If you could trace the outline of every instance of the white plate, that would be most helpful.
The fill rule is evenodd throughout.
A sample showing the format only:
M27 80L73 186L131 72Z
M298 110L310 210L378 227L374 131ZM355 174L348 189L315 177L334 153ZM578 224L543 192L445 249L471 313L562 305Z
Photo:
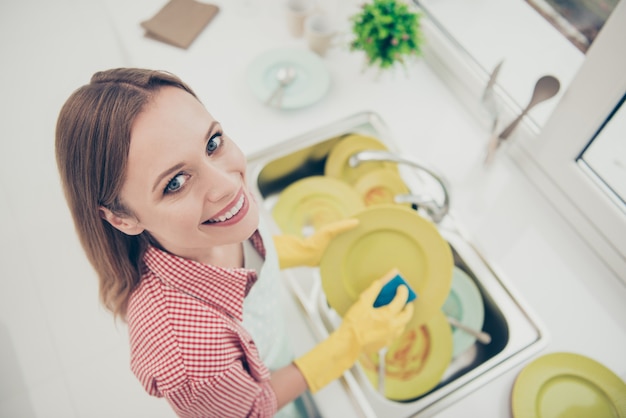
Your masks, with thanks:
M330 85L330 77L329 72L321 58L306 49L292 48L281 48L268 51L255 58L249 66L247 76L249 85L252 91L262 102L266 102L278 84L276 73L281 66L290 65L295 68L297 74L295 80L285 88L281 109L293 109L308 106L320 100L327 92Z

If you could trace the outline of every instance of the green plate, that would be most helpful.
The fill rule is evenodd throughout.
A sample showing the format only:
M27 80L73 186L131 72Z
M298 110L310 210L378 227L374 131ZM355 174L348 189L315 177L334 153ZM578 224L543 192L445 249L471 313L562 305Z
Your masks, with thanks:
M272 211L272 215L283 233L304 236L307 229L314 230L333 222L348 218L364 208L364 204L360 195L350 186L339 180L321 176L311 176L297 181L289 185L280 195Z
M352 185L363 175L372 171L380 169L386 169L398 172L397 164L389 162L371 162L363 163L354 168L349 165L349 158L354 154L360 151L369 150L389 150L382 142L375 138L359 134L349 134L333 147L328 156L325 166L324 172L326 176L342 180Z
M439 310L426 324L420 325L415 315L402 335L391 344L385 357L385 395L389 400L404 401L414 399L424 394L436 386L440 381L451 361L453 346L453 341L450 327L444 314ZM359 362L370 383L376 389L378 385L378 353L361 355Z
M380 205L367 208L353 217L360 221L357 227L334 238L325 251L320 264L320 271L322 286L329 304L341 317L372 282L382 277L393 268L397 268L401 274L418 295L414 302L415 314L418 325L426 322L435 314L439 312L450 291L452 278L453 260L450 247L431 222L421 217L417 212L402 206L394 205Z
M484 306L482 297L478 288L472 279L462 270L455 266L453 270L452 287L450 292L442 308L443 312L447 315L453 317L469 327L478 330L482 330L484 319ZM475 343L476 338L466 332L453 327L453 337L454 345L453 358L462 353Z
M588 357L574 353L560 352L545 355L536 359L527 365L519 374L514 385L512 395L512 409L514 418L534 417L539 418L577 418L581 417L626 418L626 383L610 370L600 363Z
M284 89L281 109L292 109L306 107L318 101L328 92L330 85L330 74L324 61L316 54L306 49L289 47L269 50L256 57L250 64L247 73L249 87L257 98L264 103L268 99L279 84L276 75L281 67L290 66L296 70L296 77L292 83Z
M365 174L356 180L354 187L362 197L366 206L372 206L382 204L395 204L395 195L410 193L408 188L399 174L396 170L392 170L385 168L373 170ZM405 206L410 207L411 203L406 203Z

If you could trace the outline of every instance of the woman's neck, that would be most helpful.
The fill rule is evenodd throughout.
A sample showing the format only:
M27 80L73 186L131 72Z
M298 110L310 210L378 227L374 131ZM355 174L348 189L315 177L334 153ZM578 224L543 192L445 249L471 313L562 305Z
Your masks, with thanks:
M226 268L242 268L244 265L243 243L236 243L234 244L230 244L217 247L213 247L209 253L201 257L197 261L206 264Z

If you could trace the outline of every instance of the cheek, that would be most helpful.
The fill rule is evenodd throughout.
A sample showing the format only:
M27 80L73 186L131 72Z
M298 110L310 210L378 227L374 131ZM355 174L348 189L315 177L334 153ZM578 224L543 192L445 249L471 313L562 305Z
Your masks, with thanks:
M230 162L231 168L233 172L239 172L245 175L247 163L246 158L243 152L236 146L230 157Z

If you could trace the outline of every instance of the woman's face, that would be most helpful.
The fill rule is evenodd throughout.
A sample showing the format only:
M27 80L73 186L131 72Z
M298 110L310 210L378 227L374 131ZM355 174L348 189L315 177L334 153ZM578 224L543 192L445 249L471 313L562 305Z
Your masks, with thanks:
M220 125L196 98L180 88L166 87L161 89L135 121L132 128L126 178L121 195L121 201L134 214L124 221L126 230L110 221L116 227L126 233L135 234L148 231L168 252L198 261L208 261L217 247L242 242L251 236L258 226L259 208L248 191L245 180L246 160L242 152L223 131Z

